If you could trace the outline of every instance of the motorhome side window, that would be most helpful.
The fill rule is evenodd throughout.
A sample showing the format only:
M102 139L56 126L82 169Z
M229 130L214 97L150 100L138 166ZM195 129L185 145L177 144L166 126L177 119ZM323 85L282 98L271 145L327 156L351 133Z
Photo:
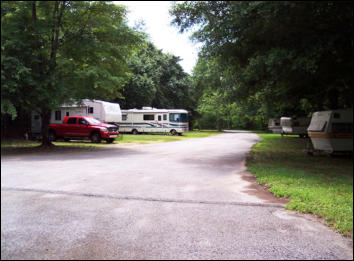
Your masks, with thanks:
M61 119L61 111L55 111L55 119L56 121L60 121Z
M76 119L78 118L69 118L67 122L67 124L76 124Z
M161 121L161 115L158 115L158 121Z
M94 114L92 113L94 113L94 108L92 107L88 107L88 113Z
M122 114L124 115L122 115L122 120L125 121L127 120L127 115Z
M154 120L154 115L152 114L153 115L149 114L144 114L143 117L144 120Z
M163 118L164 121L167 120L167 115L165 114L164 113Z

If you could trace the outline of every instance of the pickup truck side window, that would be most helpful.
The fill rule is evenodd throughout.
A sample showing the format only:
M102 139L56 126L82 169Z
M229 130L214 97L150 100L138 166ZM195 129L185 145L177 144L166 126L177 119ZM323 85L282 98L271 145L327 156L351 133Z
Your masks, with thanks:
M69 118L67 122L67 124L76 124L76 122L77 118Z
M88 125L87 121L81 118L79 118L78 124L84 125Z

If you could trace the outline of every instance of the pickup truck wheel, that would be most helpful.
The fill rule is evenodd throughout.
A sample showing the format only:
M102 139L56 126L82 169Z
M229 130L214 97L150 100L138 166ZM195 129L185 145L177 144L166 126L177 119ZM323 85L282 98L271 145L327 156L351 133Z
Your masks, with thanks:
M68 138L64 138L65 143L66 142L69 142L71 140Z
M56 136L55 131L50 131L49 134L49 140L51 141L55 141L56 140Z
M106 143L108 144L113 143L115 139L113 138L108 138L110 139L106 139Z
M93 133L91 136L91 141L94 143L101 143L101 137L99 133Z

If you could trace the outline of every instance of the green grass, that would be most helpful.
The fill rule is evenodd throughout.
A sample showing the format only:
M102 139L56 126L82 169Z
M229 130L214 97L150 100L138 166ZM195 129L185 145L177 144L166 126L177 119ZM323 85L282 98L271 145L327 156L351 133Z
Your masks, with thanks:
M352 159L348 157L308 156L305 151L305 140L294 136L286 136L282 137L278 134L258 134L263 140L255 145L253 147L247 158L247 169L256 176L258 182L269 188L272 193L279 197L284 197L292 199L285 207L290 210L295 210L304 213L312 213L324 219L326 224L334 228L343 234L348 236L353 237L353 166Z
M201 138L216 135L222 133L216 131L210 130L205 131L192 131L184 133L182 136L176 136L160 134L140 134L136 135L128 134L122 134L115 140L114 144L146 144L160 142L169 142L188 139L195 138ZM2 153L4 152L17 151L27 151L32 149L40 145L40 142L36 141L18 140L11 139L13 140L1 140L1 149ZM64 147L89 148L104 147L110 145L103 141L99 144L93 143L89 140L83 140L79 141L75 141L65 142L60 141L52 143L58 147Z

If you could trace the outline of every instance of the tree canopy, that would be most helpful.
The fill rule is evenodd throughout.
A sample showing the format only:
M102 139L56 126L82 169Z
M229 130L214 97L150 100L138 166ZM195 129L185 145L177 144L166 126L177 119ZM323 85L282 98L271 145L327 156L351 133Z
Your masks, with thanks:
M188 30L193 30L192 38L205 44L199 57L208 63L217 63L217 72L223 80L212 88L227 90L231 103L236 101L238 106L249 106L249 102L258 101L259 114L263 114L264 118L286 114L307 114L315 110L345 108L352 107L352 62L353 34L352 22L353 16L353 2L308 2L274 1L188 1L174 5L170 12L174 18L172 23L179 27L181 32Z
M144 42L140 48L135 50L134 54L128 59L129 68L131 69L131 76L122 93L124 98L119 100L122 107L129 108L140 108L144 106L150 106L160 108L184 108L188 109L192 107L190 97L191 82L188 74L184 72L182 67L178 62L180 61L179 57L158 50L151 42Z
M143 35L127 26L125 16L126 11L124 7L107 2L69 1L18 1L12 2L6 1L1 4L1 54L1 74L2 82L1 89L2 111L16 116L16 106L21 106L30 111L35 109L42 115L42 127L46 128L49 123L50 111L58 107L64 102L75 99L103 97L108 98L121 97L121 92L128 77L129 68L126 61L134 49L143 39ZM43 143L49 143L46 135L47 129L43 129Z

